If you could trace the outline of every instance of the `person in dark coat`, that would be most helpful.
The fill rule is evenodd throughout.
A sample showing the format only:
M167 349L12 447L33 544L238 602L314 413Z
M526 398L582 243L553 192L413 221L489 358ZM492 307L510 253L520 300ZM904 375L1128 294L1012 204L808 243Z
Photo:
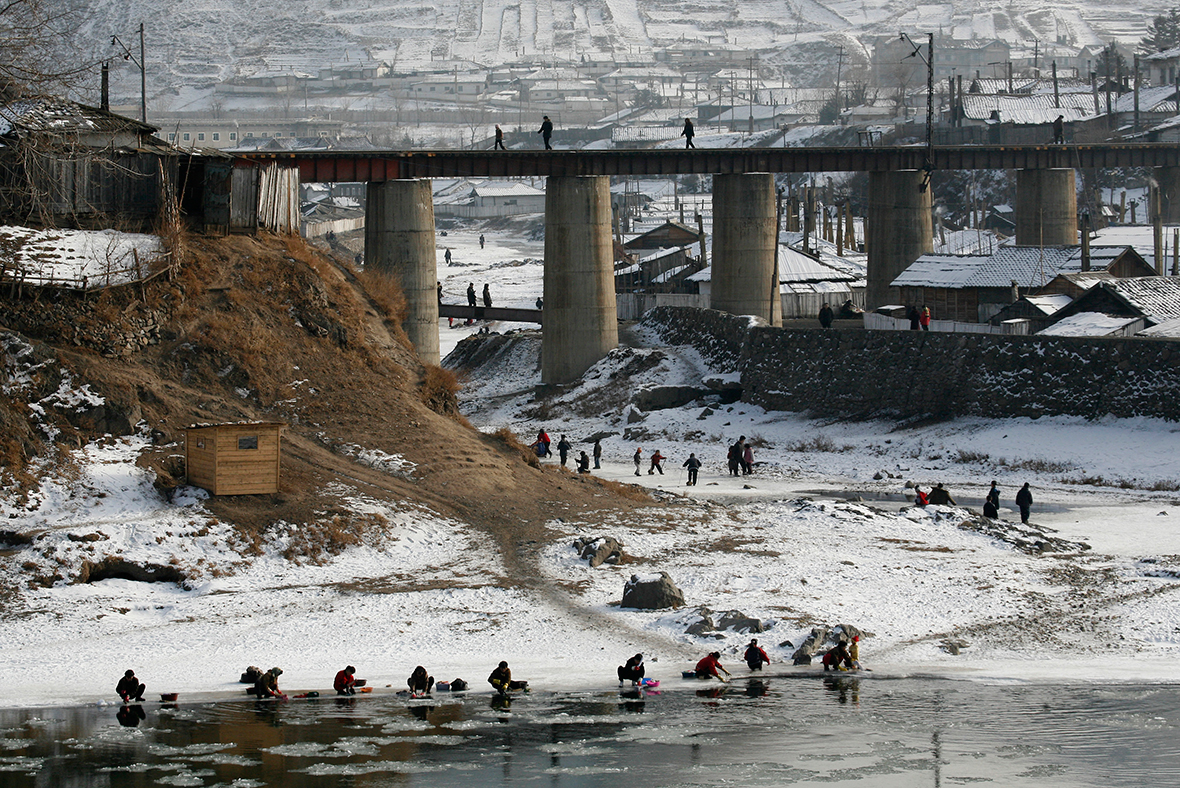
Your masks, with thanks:
M480 247L482 250L485 246L485 237L482 233L479 237L479 241Z
M955 501L944 487L943 483L939 482L930 492L928 496L928 500L931 505L949 505L953 506L957 505Z
M577 463L577 472L581 474L590 474L590 458L585 451L581 451Z
M286 700L287 696L281 692L277 684L278 678L283 672L279 667L273 667L261 675L255 683L255 694L257 698L262 699L274 697Z
M1053 122L1054 144L1064 144L1064 115L1059 115Z
M485 308L490 308L492 305L492 299L490 293L489 284L485 284L482 293L482 298L483 304Z
M502 695L506 695L509 690L527 689L528 681L514 681L507 661L501 661L498 666L488 677L488 682Z
M681 134L686 140L686 149L695 149L695 145L693 141L695 130L691 119L685 118L684 126Z
M145 685L138 680L133 671L129 669L125 673L116 686L116 692L124 703L139 702L143 700L143 695L146 690Z
M452 253L450 249L446 247L444 257L445 262L449 265L452 263Z
M494 150L506 150L504 143L504 135L501 127L497 124L495 127L495 139Z
M542 136L544 144L545 150L552 150L551 144L550 142L553 130L553 125L549 117L547 115L543 117L543 123L538 131Z
M568 441L566 435L561 435L557 446L560 462L563 467L566 465L568 454L572 448L572 444Z
M688 477L687 486L693 486L697 484L698 472L702 464L698 458L696 458L695 453L690 453L690 457L681 466L688 469Z
M443 301L443 287L441 282L437 282L437 302L441 305Z
M770 660L764 649L758 643L757 639L752 639L748 645L744 653L744 659L751 670L761 670L764 664L768 664Z
M907 318L910 324L909 327L910 330L916 331L921 329L920 321L921 315L916 305L911 305L907 312Z
M822 328L826 329L831 328L834 317L834 313L829 304L828 303L824 303L819 311L818 318Z
M1016 495L1015 501L1020 511L1021 517L1021 522L1027 524L1029 519L1031 508L1033 501L1029 485L1030 484L1026 482Z
M593 450L592 451L594 462L594 469L596 470L600 469L600 464L602 455L601 438L594 440Z
M423 666L417 666L407 681L410 692L414 694L426 694L430 692L435 682L434 678L429 676L426 670Z
M624 665L618 667L617 672L620 684L629 679L633 684L637 684L645 675L645 667L643 663L643 655L640 653L629 658Z
M834 670L840 670L842 665L844 669L852 670L854 666L851 656L848 651L847 642L841 639L834 647L825 653L822 662L825 671Z
M996 481L991 481L991 487L985 498L983 510L984 516L993 519L999 518L998 509L1000 500L1000 496Z
M472 307L476 306L477 301L476 296L476 292L474 287L474 283L469 283L466 293L467 297L468 305Z

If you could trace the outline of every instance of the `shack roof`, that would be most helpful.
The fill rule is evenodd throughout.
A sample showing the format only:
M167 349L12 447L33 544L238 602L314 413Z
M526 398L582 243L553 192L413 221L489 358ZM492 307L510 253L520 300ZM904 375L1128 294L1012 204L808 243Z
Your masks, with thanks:
M1010 287L1014 281L1019 287L1032 288L1041 287L1056 275L1073 254L1075 247L1037 247L1010 246L998 248L993 255L923 255L892 282L891 287L925 287L953 289Z
M132 131L147 135L154 134L159 128L139 121L104 110L64 99L44 98L23 99L0 105L0 136L33 133L58 135L88 133L115 133Z
M1010 95L964 94L962 104L964 117L973 120L989 121L993 119L993 113L998 113L999 122L1010 122L1018 124L1035 125L1052 123L1060 114L1068 121L1093 115L1093 100L1091 95L1079 93L1060 94L1058 99L1051 95L1040 94L1032 95Z
M1095 312L1082 312L1065 318L1038 332L1038 336L1083 337L1106 336L1120 332L1129 325L1140 319L1135 317L1113 316Z

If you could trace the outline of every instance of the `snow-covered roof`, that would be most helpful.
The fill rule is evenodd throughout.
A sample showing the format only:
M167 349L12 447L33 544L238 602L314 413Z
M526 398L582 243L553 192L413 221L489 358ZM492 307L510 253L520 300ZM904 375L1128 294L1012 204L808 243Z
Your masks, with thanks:
M474 187L471 191L471 196L480 197L541 197L545 196L545 191L523 183L488 182Z
M1109 245L1098 246L1092 244L1090 248L1090 270L1107 269L1119 258L1130 251L1135 251L1131 245ZM1082 272L1082 250L1079 245L1059 269L1059 273Z
M1115 279L1102 283L1100 286L1116 294L1119 298L1155 324L1180 317L1180 277L1166 277L1153 276L1121 279Z
M1082 312L1063 319L1039 332L1039 336L1084 337L1107 336L1118 333L1142 318L1132 317L1111 316L1095 312Z
M1037 295L1027 296L1026 300L1047 316L1055 313L1074 301L1071 297L1065 294L1049 294L1047 295Z
M828 281L847 282L856 281L858 277L847 271L837 270L812 256L786 245L779 245L779 282L813 282Z
M1180 316L1163 322L1139 332L1137 336L1180 338Z
M890 284L894 287L933 287L955 289L984 287L988 288L1009 287L1014 281L1021 287L1041 287L1055 276L1073 253L1075 247L1028 247L1011 246L998 248L991 256L975 255L962 256L944 255L922 255Z
M1138 104L1140 112L1166 112L1177 113L1176 94L1176 88L1173 84L1153 87L1144 87L1139 89ZM1119 96L1113 100L1113 110L1117 112L1131 112L1135 110L1136 97L1133 91Z
M158 128L108 111L57 98L36 98L18 100L0 106L0 136L31 132L46 134L109 133L136 130L154 133Z
M327 150L354 151L377 150L377 146L373 145L367 137L361 136L333 137L317 136L315 137L249 137L239 140L239 144L232 148L226 150L227 152L266 151L306 151Z
M1011 122L1021 124L1042 124L1051 123L1060 115L1064 115L1067 121L1093 115L1093 99L1089 94L1072 93L1059 96L1060 107L1056 106L1057 101L1053 95L992 95L964 94L962 105L965 118L976 120L991 120L994 112L999 112L999 122Z

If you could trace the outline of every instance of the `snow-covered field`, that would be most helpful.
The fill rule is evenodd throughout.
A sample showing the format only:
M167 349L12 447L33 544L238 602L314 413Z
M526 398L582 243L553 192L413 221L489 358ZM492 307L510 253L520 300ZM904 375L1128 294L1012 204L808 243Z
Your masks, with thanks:
M1180 460L1174 450L1178 425L1150 420L965 420L904 428L890 423L819 421L744 405L699 404L642 414L627 406L591 417L577 417L557 403L543 423L532 416L536 363L523 356L491 377L469 379L464 410L480 429L511 428L528 441L541 426L588 451L587 436L605 430L603 478L653 487L663 503L626 518L555 511L552 542L538 547L539 590L515 587L497 556L481 549L478 530L427 511L368 499L340 480L332 492L372 523L367 541L324 563L298 565L282 556L298 534L281 526L269 542L245 546L203 506L204 493L190 488L166 503L134 460L147 438L134 435L95 443L45 471L49 480L28 505L18 506L11 490L0 501L0 520L40 534L34 544L9 553L1 571L23 586L0 640L0 703L11 705L112 701L114 681L130 666L155 691L180 692L186 699L241 691L235 679L247 665L283 666L286 689L324 689L340 666L351 663L378 688L399 687L417 663L441 678L464 677L478 689L499 658L542 689L609 684L616 665L636 650L648 656L650 676L671 676L714 648L732 663L750 635L729 630L704 639L684 634L698 607L739 611L766 622L761 639L777 662L816 625L851 624L868 631L861 658L881 674L944 674L986 680L1174 680L1180 673L1180 527ZM541 289L541 245L516 233L488 231L481 251L477 231L453 230L439 239L440 273L448 300L460 300L468 282L489 283L497 304L529 306ZM1001 486L1006 529L983 534L966 508L910 509L906 482L945 483L960 505L977 510L992 478ZM686 610L643 613L615 607L628 576L667 571L686 594ZM105 557L184 570L185 585L113 579L71 584L80 567ZM690 348L668 348L642 385L697 383L711 371ZM1040 536L1019 529L1011 498L1025 480L1035 495L1032 523L1045 535L1090 546L1040 554L1014 545ZM577 559L570 542L578 535L613 536L623 542L628 563L591 568ZM740 435L754 438L756 469L748 478L725 475L725 445ZM634 385L609 378L631 355L656 352L640 346L613 355L592 369L583 388ZM669 456L664 475L635 475L630 456L637 446ZM402 476L416 472L410 463L352 448L358 461ZM686 487L681 464L691 451L706 461L698 487ZM7 386L18 386L20 370L9 348L5 356ZM447 329L443 320L444 351L474 328ZM656 345L659 338L639 330L636 345ZM622 440L627 428L642 430L642 439ZM964 646L957 657L945 649L951 640ZM447 244L456 265L441 262ZM62 577L48 586L27 579Z
M21 226L0 226L0 243L5 259L19 268L28 282L35 285L52 284L80 289L123 284L141 279L151 273L154 265L165 253L161 239L155 235L106 230L35 229Z

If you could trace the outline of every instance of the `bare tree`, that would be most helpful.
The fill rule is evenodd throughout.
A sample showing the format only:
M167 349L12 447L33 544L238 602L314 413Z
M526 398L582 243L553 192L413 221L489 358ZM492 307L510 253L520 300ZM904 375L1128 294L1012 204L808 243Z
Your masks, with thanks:
M78 0L0 0L0 99L10 99L23 95L47 95L53 93L69 93L79 88L84 76L91 75L96 69L97 59L72 50L76 32L86 15L84 4Z

